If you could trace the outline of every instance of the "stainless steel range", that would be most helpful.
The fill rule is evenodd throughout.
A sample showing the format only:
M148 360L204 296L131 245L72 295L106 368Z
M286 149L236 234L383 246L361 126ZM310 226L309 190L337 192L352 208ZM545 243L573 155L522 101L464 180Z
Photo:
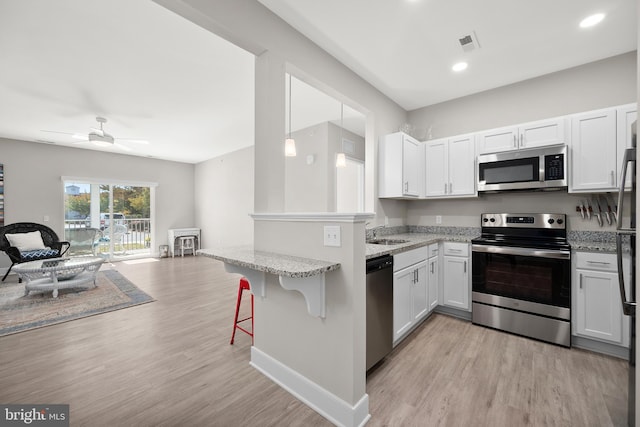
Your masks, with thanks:
M482 235L472 241L472 319L473 323L569 347L571 343L571 274L570 247L566 238L566 214L507 214L481 214Z

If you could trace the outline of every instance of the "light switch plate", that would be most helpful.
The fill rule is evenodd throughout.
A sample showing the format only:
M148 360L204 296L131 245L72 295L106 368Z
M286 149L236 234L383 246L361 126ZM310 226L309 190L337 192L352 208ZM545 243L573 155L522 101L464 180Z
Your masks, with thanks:
M436 217L436 224L441 224L442 222L442 216L438 215Z
M324 246L339 247L341 246L341 226L324 226Z

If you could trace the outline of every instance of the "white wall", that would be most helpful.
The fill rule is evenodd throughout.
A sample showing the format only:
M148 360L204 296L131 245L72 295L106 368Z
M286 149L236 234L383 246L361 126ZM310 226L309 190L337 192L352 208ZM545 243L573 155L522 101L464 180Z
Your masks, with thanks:
M86 177L159 183L156 190L156 241L153 249L157 251L158 245L167 243L167 232L168 228L193 227L195 222L193 213L194 199L193 193L194 165L190 164L143 158L84 149L64 147L47 144L5 139L0 139L0 162L4 163L5 187L5 224L17 222L30 222L43 223L53 229L61 239L64 235L64 190L61 176ZM8 267L10 262L7 256L2 253L0 260L2 267ZM49 216L50 220L47 224L43 222L44 216Z
M202 247L247 245L253 243L253 222L249 215L253 213L254 191L254 147L248 147L195 165L195 182L194 186L195 200L195 225L201 229Z
M636 102L636 84L637 78L636 51L518 83L409 112L409 122L419 127L432 126L433 138L445 137L601 108ZM600 228L595 220L583 221L575 208L585 196L563 193L505 193L484 195L479 198L418 201L405 202L407 211L407 225L436 225L436 215L442 216L442 225L461 226L480 226L479 217L482 212L543 212L564 213L568 215L568 227L572 230L590 230L613 231L613 226Z

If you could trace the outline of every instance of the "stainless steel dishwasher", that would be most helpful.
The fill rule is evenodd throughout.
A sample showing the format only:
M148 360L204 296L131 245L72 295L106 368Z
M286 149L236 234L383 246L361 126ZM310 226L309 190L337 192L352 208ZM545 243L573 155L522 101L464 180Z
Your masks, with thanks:
M366 369L368 370L386 356L393 349L393 256L382 256L367 260L366 267Z

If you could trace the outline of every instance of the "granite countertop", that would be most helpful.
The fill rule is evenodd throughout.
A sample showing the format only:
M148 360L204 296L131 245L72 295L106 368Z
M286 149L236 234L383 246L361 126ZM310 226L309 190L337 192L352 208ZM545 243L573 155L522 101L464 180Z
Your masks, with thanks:
M599 252L605 252L616 253L617 251L615 242L603 242L599 241L579 240L568 240L572 250L584 251Z
M251 247L228 247L230 248L199 249L196 254L216 259L224 262L230 264L276 275L297 278L316 276L340 268L340 263L330 262L255 250Z
M468 243L479 235L475 234L443 234L421 233L404 233L400 234L395 234L380 236L379 238L399 240L407 240L407 242L395 245L366 244L366 260L384 255L392 255L412 249L443 241L464 242Z

